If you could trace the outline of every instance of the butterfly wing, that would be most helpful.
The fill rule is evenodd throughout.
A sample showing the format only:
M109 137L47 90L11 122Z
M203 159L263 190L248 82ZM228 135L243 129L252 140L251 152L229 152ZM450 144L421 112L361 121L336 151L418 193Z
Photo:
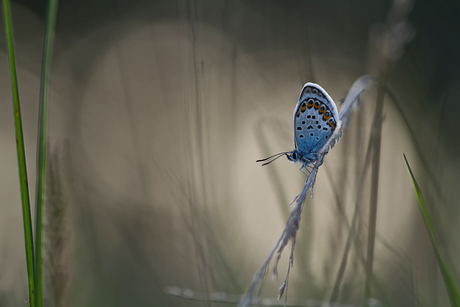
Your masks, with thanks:
M337 108L334 102L324 89L320 86L314 83L306 83L301 92L293 114L294 132L294 139L296 148L301 155L309 158L313 157L316 152L324 146L334 131L337 124L338 116Z

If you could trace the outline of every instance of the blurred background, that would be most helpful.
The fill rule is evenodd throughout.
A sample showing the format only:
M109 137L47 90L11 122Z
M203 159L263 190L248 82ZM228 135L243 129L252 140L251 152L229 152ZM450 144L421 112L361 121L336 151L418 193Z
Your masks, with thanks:
M354 110L338 144L330 151L318 173L314 197L305 204L289 286L289 297L360 305L365 303L366 263L370 228L376 228L370 296L384 306L449 306L449 300L403 157L405 153L423 190L444 252L456 280L460 281L459 199L460 163L460 104L460 4L456 1L408 0L384 1L262 1L85 1L60 1L54 49L51 80L49 181L45 221L46 306L210 306L219 304L185 299L165 294L164 287L190 288L194 298L215 291L239 295L245 292L255 273L280 235L292 207L288 206L302 188L305 177L296 166L283 159L263 168L254 161L275 153L293 149L292 112L304 82L318 82L339 105L358 76L370 74L385 81L390 93L384 96L376 222L369 222L371 199L371 168L365 161L369 145L375 138L372 133L378 91L372 88L361 96L361 108ZM2 23L0 50L0 306L27 306L27 281L12 106L4 32ZM42 42L46 2L22 0L12 2L17 67L31 188L35 186L35 155ZM262 297L275 298L289 262L285 254L280 261L280 280L267 279Z

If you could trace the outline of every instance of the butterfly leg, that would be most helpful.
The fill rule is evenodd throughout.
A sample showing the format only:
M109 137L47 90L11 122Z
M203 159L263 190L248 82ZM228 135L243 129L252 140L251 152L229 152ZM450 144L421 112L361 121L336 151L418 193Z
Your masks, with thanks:
M308 174L304 171L302 170L303 168L307 170L308 172L308 170L305 166L305 164L301 164L303 165L298 169L301 171L308 177L310 175Z

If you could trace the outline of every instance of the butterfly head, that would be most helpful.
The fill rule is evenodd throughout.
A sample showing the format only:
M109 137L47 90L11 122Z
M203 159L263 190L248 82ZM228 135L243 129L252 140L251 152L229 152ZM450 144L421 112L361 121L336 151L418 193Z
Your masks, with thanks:
M297 151L297 149L294 149L293 151L286 153L286 156L288 160L295 163L299 161L300 155Z
M309 164L317 160L318 156L312 153L308 154L306 154L300 151L297 148L292 151L286 153L286 155L289 161L296 163L307 164Z

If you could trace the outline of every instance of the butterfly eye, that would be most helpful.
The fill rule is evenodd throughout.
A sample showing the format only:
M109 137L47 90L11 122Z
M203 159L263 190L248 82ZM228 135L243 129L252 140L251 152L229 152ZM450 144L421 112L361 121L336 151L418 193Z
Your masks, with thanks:
M297 158L296 152L294 152L292 153L292 157L295 161Z

